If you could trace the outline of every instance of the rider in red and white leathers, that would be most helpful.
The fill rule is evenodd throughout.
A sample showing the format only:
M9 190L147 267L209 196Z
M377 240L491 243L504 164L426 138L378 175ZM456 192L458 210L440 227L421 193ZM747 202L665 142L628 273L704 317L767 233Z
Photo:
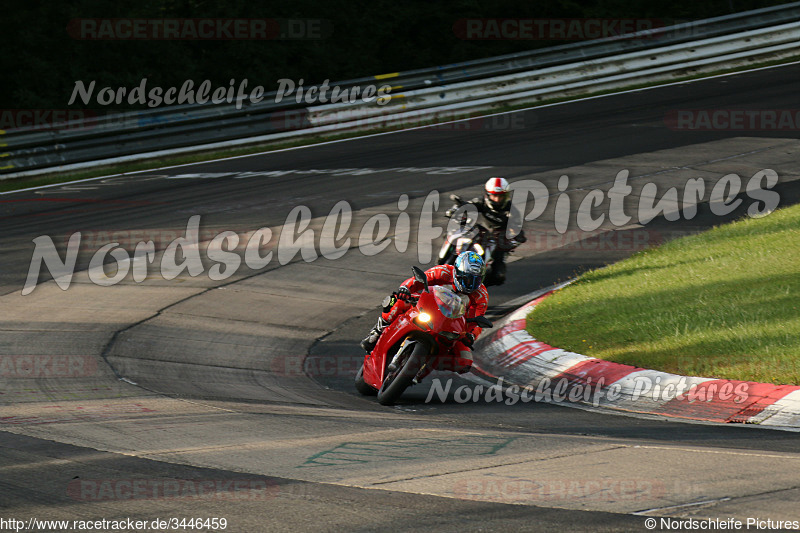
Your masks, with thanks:
M488 306L488 291L481 281L485 270L482 259L473 252L464 252L463 256L470 255L469 259L480 261L480 277L472 287L465 287L463 283L459 283L456 279L459 266L465 262L456 260L456 266L450 265L441 265L428 269L425 274L429 286L444 285L451 287L458 293L467 294L470 300L464 317L472 318L484 315ZM371 330L369 335L363 340L361 345L367 352L371 352L383 330L411 306L402 296L420 293L424 288L422 284L412 277L401 284L398 293L399 297L385 303L384 311L379 318L377 325ZM465 342L456 342L455 353L459 355L458 365L454 370L461 373L469 371L473 361L471 351L473 342L480 334L482 329L476 323L468 323L468 333Z

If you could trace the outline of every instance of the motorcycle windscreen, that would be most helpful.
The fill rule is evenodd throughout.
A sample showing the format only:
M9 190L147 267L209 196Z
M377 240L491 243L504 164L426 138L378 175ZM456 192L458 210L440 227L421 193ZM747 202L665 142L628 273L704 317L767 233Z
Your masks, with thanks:
M479 231L476 227L461 227L457 226L453 228L448 227L447 240L452 243L462 239L472 240L478 235ZM470 222L474 223L473 221Z
M441 312L446 318L453 319L459 318L465 314L468 306L468 297L465 295L461 295L446 286L433 286L433 296Z

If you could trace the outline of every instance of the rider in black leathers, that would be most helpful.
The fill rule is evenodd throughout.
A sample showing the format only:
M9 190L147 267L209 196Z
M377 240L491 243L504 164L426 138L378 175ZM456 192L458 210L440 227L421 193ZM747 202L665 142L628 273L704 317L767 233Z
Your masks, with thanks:
M498 243L492 255L492 266L484 282L486 286L503 284L506 276L506 257L511 250L527 240L521 227L521 217L512 211L511 200L511 193L508 181L500 177L492 177L485 184L483 198L474 198L467 202L462 202L461 205L468 203L474 205L482 217L484 226L498 236ZM513 216L518 216L518 234L511 236L507 235L510 220ZM460 205L456 205L445 213L450 217Z

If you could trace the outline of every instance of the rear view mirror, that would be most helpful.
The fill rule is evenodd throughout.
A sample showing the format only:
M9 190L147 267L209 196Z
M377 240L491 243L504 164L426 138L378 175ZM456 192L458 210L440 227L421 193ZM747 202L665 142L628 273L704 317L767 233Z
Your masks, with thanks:
M425 292L429 292L429 287L427 282L427 278L425 274L421 269L416 266L412 266L412 272L415 279L419 283L423 284Z

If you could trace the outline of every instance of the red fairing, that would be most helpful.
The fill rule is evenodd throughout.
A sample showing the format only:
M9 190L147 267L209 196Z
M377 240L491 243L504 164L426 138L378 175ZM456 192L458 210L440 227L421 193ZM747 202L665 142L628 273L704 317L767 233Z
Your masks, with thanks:
M425 273L428 286L437 290L427 291L412 278L402 284L414 297L397 300L388 313L384 313L383 319L388 323L371 352L366 355L362 366L355 378L355 387L362 394L377 394L378 401L384 405L392 405L407 387L419 382L433 370L453 371L461 373L469 370L472 364L471 350L465 343L469 344L469 333L478 336L482 329L466 320L483 315L487 307L488 295L484 285L468 296L469 301L464 315L459 315L464 309L453 285L455 267L447 265L431 268ZM415 268L416 275L421 276L422 272Z
M429 286L440 285L450 285L455 291L454 278L455 267L451 265L441 265L428 269L425 273ZM488 292L485 286L482 284L479 289L469 294L470 304L465 316L467 318L472 318L485 315L488 305ZM418 293L423 290L423 285L411 277L400 285L409 289L410 293ZM468 331L473 334L477 338L483 329L472 323L468 325Z

